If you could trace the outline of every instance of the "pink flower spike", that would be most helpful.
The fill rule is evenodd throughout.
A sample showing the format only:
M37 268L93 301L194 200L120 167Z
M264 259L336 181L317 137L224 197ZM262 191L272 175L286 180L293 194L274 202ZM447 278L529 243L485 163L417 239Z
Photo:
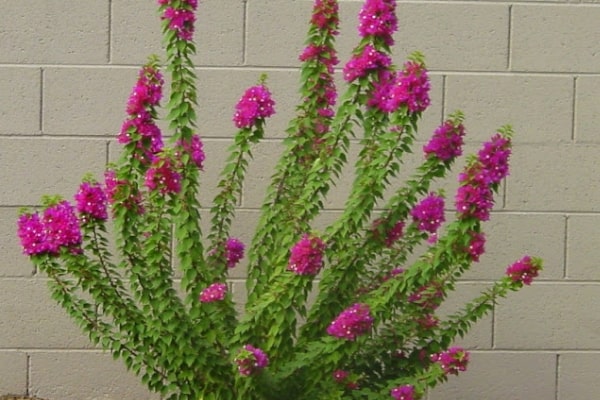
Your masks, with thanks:
M164 158L156 157L151 166L146 173L145 180L145 184L151 191L158 190L163 194L173 194L181 192L181 177L179 173L175 171L172 161L168 158Z
M343 73L344 78L347 82L351 82L359 78L365 77L370 72L387 68L391 65L391 59L388 55L377 50L371 45L366 45L359 55L353 55L344 68Z
M428 73L423 64L414 61L410 61L404 64L404 70L398 74L397 80L390 93L391 103L390 108L395 111L400 105L405 105L409 111L415 113L425 111L430 104L429 92L430 88Z
M337 370L333 372L333 379L338 383L345 383L348 377L349 377L349 373L347 371L343 370Z
M194 163L198 168L198 169L203 170L204 165L205 155L202 141L199 135L194 134L189 142L181 140L178 142L178 146L180 146L191 158Z
M311 23L321 30L326 30L330 34L335 35L339 32L337 31L339 22L338 12L339 8L337 0L315 0L313 8L313 14L311 19Z
M484 143L483 147L478 153L478 159L492 184L498 184L502 179L508 175L509 171L509 165L508 163L511 152L511 141L499 134L495 134L488 142Z
M18 227L18 231L17 232L23 249L23 253L27 255L37 255L46 253L48 249L45 228L39 214L37 213L31 214L27 213L19 216L17 223Z
M247 128L255 125L258 120L272 116L275 112L274 108L275 102L272 100L270 91L263 85L257 85L247 89L235 107L236 110L233 119L233 120L237 128Z
M366 304L356 303L342 312L329 326L327 329L327 333L332 336L350 341L354 341L357 337L366 333L371 329L373 322L373 318L370 313L370 307Z
M524 257L508 267L506 271L506 275L514 282L519 282L526 285L530 285L534 278L538 277L539 272L542 268L541 261L533 258L529 256L524 256Z
M454 375L458 375L458 373L466 371L467 366L469 361L469 352L465 350L461 347L452 347L448 349L448 350L431 356L431 360L438 363L442 368L446 375L450 374Z
M412 209L410 213L418 229L423 232L435 233L441 224L445 221L444 210L444 201L443 197L432 193L423 199Z
M78 218L75 213L74 207L66 201L62 201L57 204L51 206L45 209L42 218L47 240L48 251L53 254L58 254L61 248L67 248L76 249L81 245L82 239Z
M456 127L452 121L448 120L436 129L431 139L423 148L424 153L428 156L432 155L443 161L449 161L461 155L462 153L463 138L465 134L464 126L460 123Z
M251 345L248 344L243 347L235 361L238 366L239 373L243 376L249 376L258 372L268 366L269 362L268 357L264 351Z
M304 234L300 240L292 247L287 269L287 270L295 273L298 275L315 275L319 272L323 265L323 252L325 248L325 245L319 237L308 234Z
M227 285L224 283L213 283L202 291L199 297L200 302L204 303L208 303L212 302L221 301L225 298L227 291Z
M225 248L226 252L227 266L228 268L232 268L236 266L239 261L244 257L244 251L245 247L243 243L237 239L233 238L229 238L226 243Z
M411 385L404 385L392 389L390 392L391 397L395 400L415 400L414 395L415 395L414 391L414 387Z
M471 239L467 251L472 261L477 262L479 261L479 257L485 252L485 236L483 233L475 232L470 232Z
M99 183L95 183L83 182L80 186L79 191L76 193L75 198L77 211L83 216L84 220L88 218L100 221L104 221L108 218L107 211L107 197L102 187Z
M386 44L391 46L394 42L392 37L398 28L398 21L395 12L396 4L396 0L366 0L359 13L359 25L358 29L361 37L373 36L382 38Z

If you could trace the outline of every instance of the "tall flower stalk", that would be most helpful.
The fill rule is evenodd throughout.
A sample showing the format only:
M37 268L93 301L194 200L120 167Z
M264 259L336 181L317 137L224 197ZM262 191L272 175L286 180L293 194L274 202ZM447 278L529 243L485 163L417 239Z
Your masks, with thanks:
M269 185L253 239L247 246L231 232L253 148L264 136L268 120L278 108L264 76L243 92L233 109L232 124L237 129L210 208L210 230L202 232L198 197L202 172L207 161L196 118L198 92L193 61L197 0L158 0L166 58L163 66L155 55L142 67L125 108L126 118L116 139L124 146L119 162L108 167L102 183L87 175L71 203L59 197L45 197L39 210L23 210L17 224L23 251L48 278L52 296L94 342L118 358L152 390L171 400L392 398L406 400L423 398L425 391L468 368L469 352L452 343L488 312L499 298L532 283L543 266L541 260L527 255L507 267L506 274L452 316L435 313L459 279L486 251L482 222L490 219L495 195L509 171L512 131L508 126L500 128L463 167L454 201L431 189L434 180L447 176L461 152L466 131L463 114L458 110L446 118L423 147L422 162L406 181L388 195L389 183L403 171L402 157L413 150L421 117L430 104L430 84L424 56L416 51L400 68L392 64L392 50L398 25L395 0L365 0L358 17L359 42L341 69L346 86L339 98L334 76L338 60L334 42L339 30L339 3L334 0L315 0L301 62L300 103L288 128L283 151ZM322 231L314 230L314 221L323 211L326 197L347 163L351 141L360 148L354 164L354 179L341 214ZM244 315L238 316L227 279L230 270L245 261L247 267L247 298ZM165 81L171 82L165 120L172 137L164 141L158 122ZM420 245L427 250L411 264L406 261ZM108 222L113 224L114 246L108 234ZM447 222L449 209L454 208L455 218Z

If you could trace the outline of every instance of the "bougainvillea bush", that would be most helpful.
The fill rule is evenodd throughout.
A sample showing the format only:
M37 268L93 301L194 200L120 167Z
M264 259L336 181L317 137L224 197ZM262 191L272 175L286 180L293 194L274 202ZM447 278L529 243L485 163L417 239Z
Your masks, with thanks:
M496 191L508 172L512 133L509 127L500 128L460 170L458 190L447 198L431 189L432 182L447 175L455 159L460 156L465 132L462 113L454 112L430 135L425 136L420 165L413 171L403 171L402 157L413 150L418 123L430 102L428 73L422 55L414 52L402 66L393 65L391 52L398 23L395 0L365 0L359 15L360 40L347 63L340 66L345 88L337 88L334 79L338 62L334 44L338 29L338 1L315 0L301 62L300 103L289 125L282 155L273 174L251 244L229 235L253 146L263 137L267 120L277 108L264 77L245 91L233 111L233 128L237 130L210 209L211 229L201 233L198 195L206 158L196 116L197 94L193 62L196 0L159 0L166 55L164 70L171 82L169 99L162 99L164 80L159 59L154 57L141 69L126 106L127 116L116 139L124 146L120 160L108 168L101 182L87 176L71 202L59 197L46 197L40 210L23 210L18 220L18 233L25 253L48 278L52 296L96 343L117 357L151 389L170 399L420 399L429 388L466 369L470 353L452 344L493 307L496 299L531 283L541 268L541 260L526 255L508 267L504 276L452 315L436 313L459 278L484 252L485 237L481 224L489 219ZM345 206L336 221L320 232L312 228L329 190L345 167L351 138L355 138L360 148L354 167L354 179ZM246 311L239 317L227 283L228 272L245 257L248 270ZM162 102L171 139L166 143L156 122ZM387 186L401 172L409 178L401 186ZM455 211L453 221L445 221L445 211ZM419 257L412 256L416 249L425 249ZM174 264L181 279L175 280ZM309 292L315 294L308 307Z

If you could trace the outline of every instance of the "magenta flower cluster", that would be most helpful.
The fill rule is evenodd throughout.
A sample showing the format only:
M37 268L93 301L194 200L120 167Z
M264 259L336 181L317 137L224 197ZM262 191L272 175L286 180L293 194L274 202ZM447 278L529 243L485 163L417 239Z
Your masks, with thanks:
M114 204L118 201L122 201L122 204L125 208L135 210L141 214L145 212L142 202L142 197L141 193L129 193L128 198L124 199L120 199L121 193L128 191L126 190L121 190L128 185L128 181L117 179L115 170L107 170L104 174L107 200L109 204Z
M466 371L467 366L469 361L469 352L465 351L462 347L452 347L447 350L443 352L435 354L431 356L431 361L437 363L441 366L443 370L446 375L450 374L454 375L458 375L458 373Z
M520 282L526 285L530 285L532 283L533 279L537 277L541 269L541 265L533 260L530 256L526 256L509 266L506 271L506 275L514 282Z
M17 223L18 227L18 234L24 254L31 255L47 254L54 255L58 255L63 247L75 252L80 251L79 247L82 241L82 237L78 218L76 216L74 207L68 202L63 200L56 204L46 208L41 215L37 212L33 213L27 213L20 215Z
M430 104L429 92L430 88L428 73L422 64L410 61L405 64L404 69L401 73L397 74L386 70L379 71L379 79L374 85L369 99L367 103L370 107L375 108L387 113L396 111L400 107L405 105L410 112L423 112Z
M145 182L146 187L152 191L158 190L161 194L175 194L181 192L181 176L175 169L174 164L169 157L160 157L156 156L154 159L149 169L146 171Z
M391 397L395 400L414 400L415 393L414 388L412 385L404 385L392 389L390 392Z
M493 206L493 194L492 187L498 183L509 174L508 162L510 154L510 140L498 134L492 137L490 141L485 143L479 153L476 161L466 168L465 172L459 174L459 180L460 184L455 199L456 208L460 218L474 217L482 221L487 221Z
M146 162L150 162L152 155L162 150L163 146L162 135L160 130L154 121L153 112L154 107L158 105L162 97L162 88L164 80L160 71L149 65L145 65L140 71L136 84L133 88L128 101L126 110L128 117L123 123L119 134L117 138L119 143L126 144L131 143L133 134L141 136L142 140L137 143L137 147L143 150L142 161Z
M247 128L256 124L257 120L269 117L275 113L274 107L275 103L272 99L270 91L263 85L257 85L247 89L235 107L235 111L233 121L238 128Z
M386 54L377 50L376 48L369 44L363 48L360 54L351 56L353 57L348 61L343 70L343 77L347 82L351 82L359 78L365 77L370 72L386 68L391 65L391 58Z
M225 248L225 254L227 262L227 268L234 268L240 260L244 257L244 253L245 247L242 242L235 238L230 238L226 241Z
M195 11L198 5L198 0L181 0L181 5L185 6L177 8L171 6L173 0L158 0L158 4L167 6L163 12L162 18L168 21L168 25L169 29L175 32L180 39L187 41L191 41L193 38L194 28L194 24L196 20Z
M339 19L338 14L339 8L337 0L315 0L313 10L313 14L311 18L311 23L319 29L328 31L329 34L337 34Z
M482 148L478 153L478 160L481 164L482 169L485 170L489 180L493 184L498 184L502 179L508 175L509 171L509 166L508 161L511 153L510 144L511 146L510 140L504 137L499 134L495 134L490 141L484 143Z
M419 230L423 232L435 233L441 224L445 221L444 210L444 200L441 196L431 193L416 204L413 208L410 213L413 218L413 220Z
M332 336L343 339L353 341L359 336L368 332L372 327L374 320L370 313L370 309L367 304L357 303L342 311L340 314L327 328L327 333Z
M104 188L98 183L83 182L75 196L76 208L82 217L82 222L88 221L89 219L103 221L108 218L107 211L107 197Z
M366 0L359 13L359 25L358 30L361 37L378 37L382 39L386 45L392 46L394 42L393 35L398 30L398 20L395 12L396 6L396 0Z
M403 236L404 221L399 221L388 231L385 240L386 247L390 247L399 239Z
M472 261L477 262L479 261L479 257L485 252L485 243L486 239L484 234L480 232L470 232L470 241L467 250L467 252Z
M258 372L268 366L269 362L268 357L265 352L260 349L248 344L243 347L243 349L235 360L236 364L237 364L239 373L244 376L249 376Z
M432 283L434 284L426 285L421 287L415 292L408 296L408 301L415 304L416 304L425 310L434 310L438 308L444 296L443 286L438 283Z
M391 228L384 232L382 226L385 220L380 218L373 221L372 230L373 234L376 238L381 240L382 234L385 234L385 238L383 240L387 248L391 247L397 240L399 240L403 235L404 223L403 221L399 221Z
M197 169L203 170L204 165L205 155L204 151L203 144L199 135L193 134L190 141L179 140L178 145L183 151L189 155L192 161L199 168Z
M429 142L422 148L426 156L432 155L443 161L450 161L462 154L463 137L465 136L465 130L462 123L455 125L452 121L447 120L435 130L433 135Z
M208 303L212 302L221 301L225 298L227 291L227 285L224 283L213 283L202 291L199 297L200 302L204 303Z
M288 263L287 270L293 272L298 275L316 275L321 269L323 265L323 254L325 247L325 245L319 237L309 234L304 234L300 240L292 247L290 257Z
M353 379L348 371L342 370L341 369L333 372L333 378L337 384L343 385L347 388L351 390L356 390L360 387L356 379Z

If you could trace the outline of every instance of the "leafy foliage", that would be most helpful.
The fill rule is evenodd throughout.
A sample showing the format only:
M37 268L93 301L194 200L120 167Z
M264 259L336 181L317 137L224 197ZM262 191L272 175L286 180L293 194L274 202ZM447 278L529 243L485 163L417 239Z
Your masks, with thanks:
M444 221L444 194L431 192L432 182L447 175L461 151L464 115L458 111L448 117L425 146L423 161L409 178L389 195L390 183L403 172L402 158L412 151L421 115L429 104L429 83L423 55L415 52L401 70L391 65L392 34L396 26L395 0L365 1L360 17L361 40L343 71L347 86L337 103L334 70L337 60L334 44L338 29L338 1L316 0L302 59L300 95L302 99L289 126L284 150L267 191L253 240L246 252L248 263L246 312L239 319L225 283L229 269L238 262L245 249L230 233L254 145L262 139L267 119L275 110L264 77L241 97L233 120L239 129L231 146L211 209L211 230L205 235L201 230L198 196L204 153L196 129L197 90L195 86L193 28L196 0L159 0L171 87L166 119L172 135L170 147L164 146L155 121L163 84L158 57L152 57L142 69L127 106L128 115L118 139L125 145L119 162L108 168L103 186L87 176L76 197L78 213L59 197L47 197L42 211L24 210L19 220L19 235L26 254L48 277L52 296L95 343L119 358L151 389L170 399L266 399L419 398L431 387L466 368L468 352L451 346L457 337L463 337L474 323L492 309L497 299L530 283L541 268L541 260L527 256L510 266L507 274L452 316L435 313L461 276L483 251L482 221L487 219L501 180L507 175L512 131L504 126L471 158L459 176L455 220L438 229ZM346 165L351 138L361 147L354 166L354 179L342 213L321 233L312 230L313 223L323 210L326 196ZM109 202L118 259L112 255L105 211ZM419 246L426 249L411 265L406 262ZM173 265L181 270L181 286L176 285Z

